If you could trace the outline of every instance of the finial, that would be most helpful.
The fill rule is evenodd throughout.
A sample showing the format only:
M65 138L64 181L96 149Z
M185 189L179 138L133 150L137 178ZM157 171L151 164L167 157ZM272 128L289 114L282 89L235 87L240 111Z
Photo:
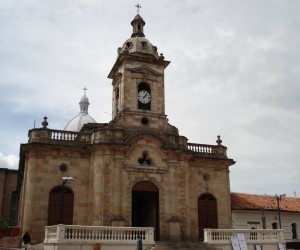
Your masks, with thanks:
M160 60L164 60L165 57L164 56L162 52L159 57Z
M221 146L222 140L220 139L220 135L218 135L217 138L218 138L216 142L217 142L218 146Z
M48 124L47 119L46 115L43 119L45 120L42 122L42 126L44 126L41 128L46 129L47 129Z
M139 6L139 3L134 6L137 8L137 14L139 14L139 9L142 8L140 4Z
M83 89L84 91L84 95L86 95L86 90L88 90L86 87L86 85Z

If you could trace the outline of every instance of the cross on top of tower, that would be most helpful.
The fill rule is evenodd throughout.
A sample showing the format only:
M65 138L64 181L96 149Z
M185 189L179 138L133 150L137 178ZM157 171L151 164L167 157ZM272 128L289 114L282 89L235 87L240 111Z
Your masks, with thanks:
M139 6L139 3L134 6L137 8L137 14L139 14L139 9L142 8L140 4Z
M86 87L86 85L83 89L84 91L84 95L86 95L86 90L88 90Z

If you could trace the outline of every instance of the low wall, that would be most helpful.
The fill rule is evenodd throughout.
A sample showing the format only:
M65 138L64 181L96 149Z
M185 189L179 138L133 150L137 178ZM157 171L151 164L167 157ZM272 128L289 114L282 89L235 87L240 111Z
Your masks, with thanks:
M278 230L249 229L242 230L238 229L204 229L204 243L209 246L220 248L224 250L230 250L235 249L234 244L235 243L237 249L253 250L257 250L261 249L266 250L284 250L286 249L284 237L284 233L282 229ZM282 247L280 249L278 244Z
M44 250L61 250L59 249L68 250L89 250L93 249L94 244L97 243L101 245L101 250L117 249L120 250L129 250L136 249L136 244L138 237L142 238L144 249L151 249L151 247L155 245L154 236L154 228L130 227L116 227L94 226L68 225L59 224L54 226L46 226L45 231Z

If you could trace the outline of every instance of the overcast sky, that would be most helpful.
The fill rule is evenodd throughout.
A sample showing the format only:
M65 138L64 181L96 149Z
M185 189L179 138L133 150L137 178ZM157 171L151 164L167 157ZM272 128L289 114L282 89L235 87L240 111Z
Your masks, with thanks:
M230 169L231 191L272 195L285 193L293 197L295 192L300 198L300 162L299 158L300 134L300 0L188 0L184 1L164 0L140 0L140 14L146 22L144 32L146 36L171 63L165 71L166 111L170 123L178 128L180 133L188 138L189 142L216 145L217 135L221 135L224 145L228 147L228 156L237 162ZM130 23L136 14L137 1L127 0L118 1L84 0L0 0L0 167L18 169L19 144L27 142L28 129L41 126L43 116L48 116L49 129L63 129L67 122L79 112L79 101L83 94L83 87L87 86L87 95L90 101L89 114L98 122L110 122L112 85L107 76L117 57L117 49L130 37L132 30Z

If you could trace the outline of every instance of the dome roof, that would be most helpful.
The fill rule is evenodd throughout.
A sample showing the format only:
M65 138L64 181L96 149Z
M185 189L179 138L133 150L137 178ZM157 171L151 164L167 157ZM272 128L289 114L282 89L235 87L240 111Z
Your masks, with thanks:
M137 14L131 23L133 27L133 32L131 36L123 45L119 50L118 53L130 53L128 54L136 53L143 54L159 59L159 56L157 51L157 47L152 45L148 39L144 36L143 30L145 23L142 17L138 14Z
M65 130L70 131L74 131L76 132L81 131L80 130L84 124L91 123L96 123L96 122L88 113L89 100L85 93L85 91L88 89L84 88L84 95L80 100L79 104L80 106L80 110L79 114L72 118L67 124L64 129Z
M76 132L80 131L80 130L84 124L91 123L96 123L96 121L87 113L80 112L80 113L69 121L65 127L64 130L70 131L74 131Z

